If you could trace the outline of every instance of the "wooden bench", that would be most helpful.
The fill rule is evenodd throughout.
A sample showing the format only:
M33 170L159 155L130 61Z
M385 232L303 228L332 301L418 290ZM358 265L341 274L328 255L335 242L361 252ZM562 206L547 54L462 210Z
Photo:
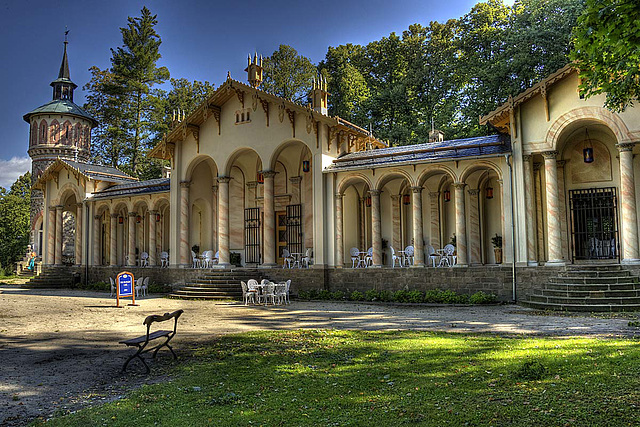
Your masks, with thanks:
M163 315L151 315L145 318L143 324L147 326L147 330L146 335L131 339L119 342L128 346L136 346L138 351L127 359L123 366L122 371L125 371L130 361L137 357L144 365L146 369L146 374L150 373L150 369L141 354L153 351L153 358L155 358L159 349L166 346L171 352L176 360L178 358L169 343L176 333L178 319L183 312L181 309L170 313L166 313ZM163 322L171 319L175 319L173 331L167 330L161 330L150 332L151 325L155 322ZM147 348L149 342L159 338L165 338L164 342L152 347Z

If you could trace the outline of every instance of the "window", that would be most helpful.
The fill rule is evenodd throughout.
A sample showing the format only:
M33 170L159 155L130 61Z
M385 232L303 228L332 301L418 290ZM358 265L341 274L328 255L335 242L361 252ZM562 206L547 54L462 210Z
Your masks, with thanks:
M236 114L236 124L242 124L251 122L250 117L250 109L248 108L246 109L236 111L235 116Z

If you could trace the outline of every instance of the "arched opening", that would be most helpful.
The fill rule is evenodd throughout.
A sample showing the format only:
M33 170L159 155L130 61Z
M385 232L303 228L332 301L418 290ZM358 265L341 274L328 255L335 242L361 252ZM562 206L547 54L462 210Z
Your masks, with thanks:
M214 161L210 157L200 156L193 161L189 167L187 177L190 182L189 189L189 233L188 237L189 247L189 252L194 251L197 256L209 250L216 252L217 248L217 207L218 203L217 192L217 181L218 169Z
M413 244L412 219L413 215L411 209L406 209L404 203L403 197L406 193L410 198L410 182L408 177L400 173L396 173L392 172L382 177L378 185L380 192L380 209L381 227L382 249L383 253L382 260L383 265L393 265L393 255L401 258L401 251L404 251L406 247Z
M425 260L425 265L429 266L433 266L433 259L428 256L435 251L443 248L448 244L452 243L455 232L455 189L453 188L454 176L450 170L438 168L433 169L427 169L421 176L418 181L420 186L424 187L423 196L423 207L422 205Z
M271 160L271 170L276 172L274 179L274 194L276 262L281 265L283 261L283 250L287 249L295 257L299 258L308 251L313 249L314 242L313 229L313 189L311 152L307 145L299 141L289 141L282 144L274 153Z
M372 235L371 197L369 192L371 188L369 182L365 178L358 176L346 176L339 184L338 189L338 193L341 197L342 226L341 227L342 231L341 240L339 238L336 244L341 244L341 247L336 256L341 256L341 259L336 259L336 265L344 265L350 267L357 266L351 259L350 248L357 248L359 252L366 252L373 246Z

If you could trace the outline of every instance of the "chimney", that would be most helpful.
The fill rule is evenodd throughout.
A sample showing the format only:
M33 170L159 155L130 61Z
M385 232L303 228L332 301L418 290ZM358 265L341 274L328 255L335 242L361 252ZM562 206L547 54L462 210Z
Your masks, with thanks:
M328 97L329 93L327 91L328 87L327 80L319 74L318 77L313 79L313 83L311 95L312 101L312 107L315 111L319 112L324 115L328 115Z
M248 57L248 66L244 71L248 73L248 80L250 85L254 88L258 88L261 84L263 80L263 69L262 64L263 60L261 55L259 59L256 52L252 61L250 54Z
M444 134L441 130L434 129L429 132L429 141L430 143L435 142L443 142L444 140Z

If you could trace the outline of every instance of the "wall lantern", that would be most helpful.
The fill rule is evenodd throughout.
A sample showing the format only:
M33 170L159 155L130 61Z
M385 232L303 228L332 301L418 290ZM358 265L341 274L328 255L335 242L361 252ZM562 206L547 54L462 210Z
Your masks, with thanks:
M264 176L262 172L258 172L257 175L257 182L260 184L264 184Z
M406 194L404 196L403 194L402 200L404 205L409 205L411 201L410 195Z
M594 160L593 146L592 146L587 129L585 129L585 145L583 149L583 159L585 163L592 163Z
M365 202L366 207L371 207L372 201L372 199L370 195L366 197Z
M118 216L118 224L122 224L124 223L124 219L121 215L119 218Z
M142 218L139 214L136 218L136 223L140 224L142 220Z
M161 217L160 214L156 214L155 217L156 222L160 222L161 221Z
M308 173L310 170L310 161L308 160L303 160L302 164L303 168L303 172Z
M489 186L487 186L486 189L486 199L492 199L493 197L493 187Z
M451 195L450 190L445 190L443 194L444 200L445 202L449 202L451 199Z

